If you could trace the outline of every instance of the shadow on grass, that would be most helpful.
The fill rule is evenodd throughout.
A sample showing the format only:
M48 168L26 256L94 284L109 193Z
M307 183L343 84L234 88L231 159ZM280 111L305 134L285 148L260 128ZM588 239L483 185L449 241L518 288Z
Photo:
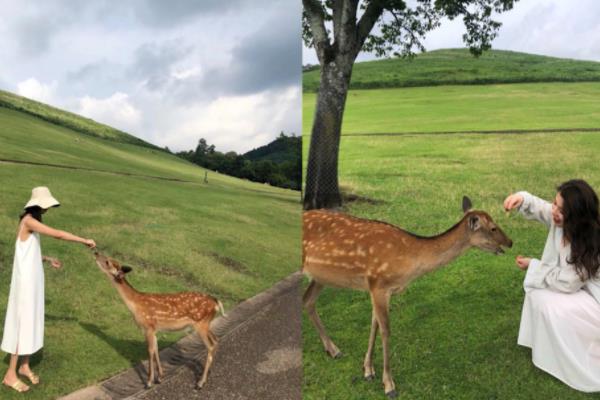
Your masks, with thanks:
M145 382L147 375L147 371L142 362L147 356L147 348L145 340L142 338L139 340L133 340L116 338L108 335L97 325L90 323L79 321L79 325L87 331L93 334L105 342L130 363L142 381Z

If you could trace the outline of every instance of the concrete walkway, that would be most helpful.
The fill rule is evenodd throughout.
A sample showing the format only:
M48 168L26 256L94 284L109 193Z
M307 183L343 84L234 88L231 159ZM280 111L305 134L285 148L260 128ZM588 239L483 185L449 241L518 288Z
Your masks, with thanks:
M147 361L94 386L82 389L58 400L106 400L129 399L144 400L175 399L261 399L294 400L301 399L302 370L301 321L301 295L300 290L301 274L297 272L289 276L266 291L243 302L213 322L212 329L219 338L219 347L204 388L198 391L194 387L201 374L206 357L206 351L201 341L194 333L182 339L171 347L161 350L160 356L165 374L164 382L145 390Z

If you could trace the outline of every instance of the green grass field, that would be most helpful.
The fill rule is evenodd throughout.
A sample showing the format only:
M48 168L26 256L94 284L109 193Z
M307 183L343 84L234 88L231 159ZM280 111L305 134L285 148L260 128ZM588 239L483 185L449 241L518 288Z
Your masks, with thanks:
M600 81L600 62L565 59L509 51L495 50L486 51L480 58L474 58L467 49L444 49L418 54L413 60L398 58L357 63L353 69L351 89L363 89L465 84L537 82L557 82ZM319 71L316 69L303 74L303 88L305 92L316 92L319 85Z
M0 162L0 180L3 186L0 207L0 317L3 322L10 281L18 217L34 186L47 185L63 205L45 214L44 222L54 227L95 239L100 250L134 267L128 279L139 290L153 292L192 290L207 292L221 299L227 309L268 287L300 267L300 208L298 192L248 182L209 172L207 184L203 183L204 170L160 151L81 134L16 111L0 108L0 158L88 168L101 171L72 170L43 166ZM46 331L43 351L33 356L33 369L40 374L43 383L26 396L32 399L53 398L109 377L147 357L144 339L119 296L95 264L91 252L81 245L42 238L43 254L60 258L64 265L62 270L45 269L46 287ZM159 335L159 347L163 348L180 338L183 332ZM134 176L117 175L121 172L181 179L187 182L168 181ZM23 398L7 388L0 388L0 399ZM9 359L6 355L2 360L5 369Z
M472 250L443 269L415 281L404 293L394 296L391 303L391 355L392 369L401 399L600 399L600 395L586 395L575 391L532 365L530 351L516 344L523 296L522 284L523 274L513 263L517 254L540 257L548 231L540 224L525 220L516 214L506 217L502 209L502 200L511 192L524 189L546 198L553 198L557 184L573 177L585 178L596 188L600 188L600 174L596 168L597 152L600 147L600 135L587 133L564 134L492 135L459 135L403 137L355 137L342 139L340 154L341 185L348 191L382 202L376 205L365 203L347 203L347 210L355 215L387 221L422 235L434 235L447 229L462 217L461 202L463 194L471 197L475 208L486 210L514 241L514 247L502 257ZM362 365L370 328L371 305L367 293L327 288L320 297L317 306L329 334L344 354L343 359L331 360L324 351L315 330L305 314L303 321L304 349L304 399L350 399L385 398L381 382L382 356L379 337L375 355L376 380L368 383L362 379Z
M559 183L575 177L586 179L600 191L600 174L597 167L600 133L576 131L580 128L600 128L598 100L600 83L534 83L470 85L491 75L509 81L520 74L535 82L546 80L553 64L533 63L535 57L524 57L522 66L515 62L520 55L493 51L479 60L457 58L457 51L439 51L417 58L412 65L397 59L355 65L352 87L391 87L387 89L351 90L348 95L340 146L339 177L342 191L370 201L357 201L344 204L350 214L389 222L426 237L445 231L461 218L461 196L469 195L475 208L487 211L514 241L514 247L501 257L473 249L443 269L414 281L404 292L391 298L391 367L400 399L600 399L600 395L579 393L532 365L530 350L516 345L524 292L522 288L523 274L513 262L517 254L540 257L547 235L546 227L515 215L506 216L501 208L504 197L513 191L526 190L551 200ZM371 307L368 293L327 287L321 295L316 306L331 337L345 355L336 361L326 355L316 332L305 313L303 320L304 399L383 399L381 343L378 337L374 361L377 377L372 383L362 379L362 365L370 331ZM315 71L304 74L303 133L309 139L316 96L310 91ZM581 71L597 74L598 63L546 59L577 71L570 78L596 80ZM562 128L570 132L513 134L441 133L446 132L508 131ZM468 85L443 86L445 79L464 80ZM396 68L404 83L394 81L391 67ZM309 140L303 140L304 162L308 156ZM424 84L434 87L392 88ZM401 133L394 136L371 135L375 133Z
M349 91L342 130L343 134L394 133L411 132L432 132L492 130L600 128L600 110L597 100L600 96L600 82L582 83L561 83L474 85L364 90ZM310 135L316 95L312 93L303 93L303 135Z

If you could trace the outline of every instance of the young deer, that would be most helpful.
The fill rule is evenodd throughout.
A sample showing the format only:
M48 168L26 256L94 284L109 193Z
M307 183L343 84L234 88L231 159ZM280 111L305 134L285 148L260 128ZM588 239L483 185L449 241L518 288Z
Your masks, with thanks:
M220 301L208 295L192 292L184 292L172 294L154 294L138 292L125 280L125 274L131 271L131 267L121 265L115 260L95 252L96 263L108 277L133 315L137 324L143 329L147 343L149 358L148 378L146 384L147 388L151 386L154 379L154 361L158 370L157 382L160 383L163 376L163 372L160 362L156 336L157 331L165 330L174 331L183 329L192 325L208 349L207 361L201 378L197 384L197 388L202 388L205 382L216 351L218 342L217 338L210 329L210 324L219 310L225 316L223 307Z
M353 217L342 213L320 210L306 211L303 216L303 271L311 280L303 298L303 303L311 320L315 326L326 351L335 359L342 354L326 333L315 307L317 297L324 286L331 286L369 291L372 304L372 320L370 337L364 363L364 377L370 381L375 375L372 359L374 345L378 328L381 332L383 348L383 381L386 395L391 398L397 395L390 370L388 340L390 333L388 314L390 295L402 291L412 280L447 264L470 248L475 247L496 254L503 253L502 246L512 247L512 242L485 212L471 210L471 201L465 196L463 202L464 217L446 232L433 237L420 237L387 223Z

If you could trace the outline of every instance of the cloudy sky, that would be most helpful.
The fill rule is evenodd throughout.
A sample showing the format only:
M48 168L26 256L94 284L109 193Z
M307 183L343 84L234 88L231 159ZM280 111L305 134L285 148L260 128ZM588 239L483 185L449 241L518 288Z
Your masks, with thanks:
M568 58L600 61L600 0L521 0L516 2L514 8L510 11L497 16L497 20L503 23L498 36L493 43L492 48L517 51ZM445 21L440 28L429 33L424 43L427 50L463 47L462 36L465 30L461 18L453 21ZM313 49L303 49L303 64L318 64L317 60ZM358 60L368 60L376 58L371 54L360 54Z
M123 130L159 146L168 146L173 150L193 149L202 136L219 150L243 152L267 143L281 132L301 134L301 59L300 26L301 2L297 0L106 0L84 1L58 0L0 0L1 19L0 30L0 88L72 111Z

